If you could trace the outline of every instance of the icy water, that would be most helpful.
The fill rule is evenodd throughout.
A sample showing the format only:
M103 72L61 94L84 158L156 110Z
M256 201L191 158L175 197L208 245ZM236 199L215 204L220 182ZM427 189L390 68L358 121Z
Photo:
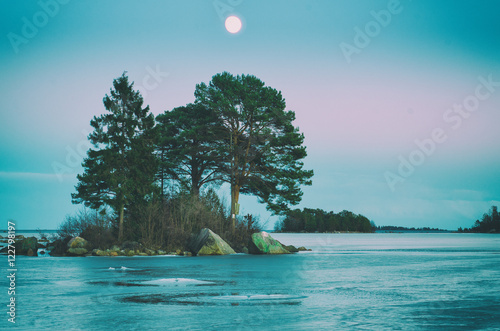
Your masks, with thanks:
M84 258L18 257L16 287L17 312L15 329L34 330L331 330L500 330L500 236L471 234L273 234L280 242L313 248L313 252L279 256L258 256L242 255L203 257L88 257ZM8 279L2 275L0 285L6 313ZM12 328L4 312L0 329ZM4 255L4 266L6 271L7 259Z

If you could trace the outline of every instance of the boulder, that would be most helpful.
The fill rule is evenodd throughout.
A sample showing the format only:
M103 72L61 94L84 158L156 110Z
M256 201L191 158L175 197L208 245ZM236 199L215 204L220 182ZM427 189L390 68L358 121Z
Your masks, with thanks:
M99 249L96 249L92 250L92 255L95 256L109 256L109 254L105 251Z
M121 249L126 251L129 250L139 253L139 252L143 252L144 248L141 244L135 241L126 241L121 245Z
M70 240L67 245L68 246L68 250L67 251L68 255L79 256L85 255L86 254L91 250L90 243L86 240L83 238L79 237L75 237Z
M72 238L68 236L64 239L59 239L54 241L53 243L49 244L47 248L51 250L49 254L52 256L62 256L66 255L66 252L68 248L67 246L69 242Z
M235 254L235 252L220 236L216 234L208 228L203 228L199 233L190 243L189 248L193 255L220 255Z
M283 245L282 243L282 245L285 249L291 253L294 253L299 252L299 249L292 245Z
M88 241L81 237L74 237L67 243L68 248L89 248L90 245Z
M27 237L29 238L20 239L16 239L15 244L14 243L16 255L38 256L37 252L38 250L38 242L36 237Z
M117 252L117 253L122 249L118 246L116 245L113 245L109 250L113 252Z
M312 251L312 249L308 249L303 246L302 246L298 248L298 251Z
M82 256L86 255L89 251L87 249L83 248L69 248L67 252L69 256Z
M289 254L290 252L284 248L282 244L278 241L270 236L268 233L263 231L264 232L256 233L252 234L251 238L248 245L248 249L250 254Z

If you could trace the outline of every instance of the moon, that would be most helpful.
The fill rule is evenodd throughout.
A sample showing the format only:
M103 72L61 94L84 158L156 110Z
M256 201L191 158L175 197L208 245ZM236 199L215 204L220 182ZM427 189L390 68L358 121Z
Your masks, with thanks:
M241 19L236 16L229 16L225 21L225 26L227 31L233 34L237 33L241 30L242 24Z

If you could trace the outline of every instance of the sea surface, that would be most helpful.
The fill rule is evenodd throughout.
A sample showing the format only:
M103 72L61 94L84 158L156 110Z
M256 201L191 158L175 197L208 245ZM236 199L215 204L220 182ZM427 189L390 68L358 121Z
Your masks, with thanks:
M16 326L7 321L8 287L6 255L1 257L4 273L0 279L3 311L0 329L39 330L500 330L500 235L443 233L433 234L406 234L271 234L283 243L309 247L314 251L290 255L258 256L240 254L228 256L198 257L34 257L18 256L16 260Z

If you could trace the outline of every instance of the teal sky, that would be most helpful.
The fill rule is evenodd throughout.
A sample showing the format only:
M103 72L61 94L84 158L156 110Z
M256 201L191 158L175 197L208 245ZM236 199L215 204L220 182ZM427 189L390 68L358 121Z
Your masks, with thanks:
M19 228L56 228L67 215L81 208L70 203L86 144L90 118L105 112L101 100L124 70L142 92L155 115L193 101L195 84L209 81L214 74L224 71L256 75L268 85L282 91L288 109L296 111L296 125L305 133L308 150L307 167L315 170L313 186L304 188L302 207L320 208L337 212L346 209L365 215L379 225L426 226L453 229L469 226L493 205L500 205L500 19L500 1L405 0L397 1L264 1L258 0L138 1L114 0L92 1L43 0L39 1L2 1L0 15L0 89L2 93L0 100L0 221L16 220ZM271 229L278 218L272 217L251 196L242 199L242 212L257 214ZM243 31L233 35L225 31L223 19L232 13L243 20Z

